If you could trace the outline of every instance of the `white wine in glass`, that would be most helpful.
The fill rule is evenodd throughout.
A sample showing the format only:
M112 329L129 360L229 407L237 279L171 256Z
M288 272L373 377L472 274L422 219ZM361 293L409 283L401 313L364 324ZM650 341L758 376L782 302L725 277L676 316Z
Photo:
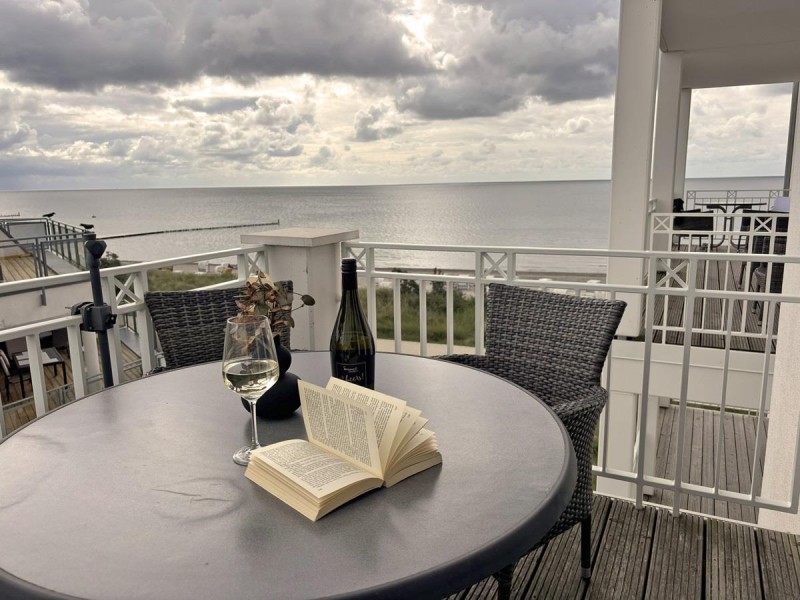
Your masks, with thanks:
M260 447L258 437L255 404L262 394L275 384L279 375L277 356L271 329L267 317L262 315L246 315L229 318L226 323L222 372L225 385L243 398L250 404L251 423L251 444L240 449L232 456L235 463L242 465L248 465L252 451Z

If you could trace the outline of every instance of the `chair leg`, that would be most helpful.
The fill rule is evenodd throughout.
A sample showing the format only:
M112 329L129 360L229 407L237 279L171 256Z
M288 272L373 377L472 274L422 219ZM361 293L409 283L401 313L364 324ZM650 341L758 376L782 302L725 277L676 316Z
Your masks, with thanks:
M587 580L591 578L591 517L588 517L581 521L581 575L583 579Z
M512 583L515 566L515 564L510 564L494 574L493 576L497 582L498 586L497 596L498 600L510 600L511 595Z

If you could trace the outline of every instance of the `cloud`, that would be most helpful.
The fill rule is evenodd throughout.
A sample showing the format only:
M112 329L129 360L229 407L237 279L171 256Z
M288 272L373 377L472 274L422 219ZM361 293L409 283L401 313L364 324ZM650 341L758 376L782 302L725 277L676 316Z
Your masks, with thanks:
M327 164L335 157L335 153L327 146L321 146L316 154L309 160L309 164L313 167L321 167Z
M174 106L208 114L219 114L228 113L256 106L256 98L214 97L216 98L201 98L178 100L174 102Z
M397 104L403 110L409 110L426 119L456 119L494 116L519 109L529 98L540 97L551 104L609 96L614 91L618 21L613 2L571 2L559 13L561 2L549 1L543 4L536 2L468 2L438 6L437 22L450 22L453 26L431 29L430 39L439 69L435 73L403 78Z
M263 76L304 73L331 76L386 77L428 71L425 60L411 52L403 37L410 37L406 28L394 16L391 2L364 0L305 0L299 3L292 0L238 0L232 3L215 0L64 0L60 2L38 2L34 0L5 0L0 5L0 66L13 81L65 90L83 89L96 90L108 85L137 85L154 83L169 86L208 75L250 81Z
M385 104L377 104L357 112L354 121L354 139L358 141L373 141L392 137L400 134L403 130L398 121L398 115L390 110Z
M297 104L288 99L273 97L260 97L256 103L255 122L261 125L274 129L282 129L293 135L301 125L314 125L314 107L310 104Z

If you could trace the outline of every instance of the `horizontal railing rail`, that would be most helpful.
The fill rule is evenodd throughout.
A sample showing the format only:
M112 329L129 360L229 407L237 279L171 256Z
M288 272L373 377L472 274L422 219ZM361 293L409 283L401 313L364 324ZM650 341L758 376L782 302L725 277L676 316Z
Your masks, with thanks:
M686 209L702 208L708 205L717 203L728 204L732 207L737 204L760 204L761 208L765 210L772 209L776 198L789 196L790 190L786 189L752 189L750 190L686 190Z

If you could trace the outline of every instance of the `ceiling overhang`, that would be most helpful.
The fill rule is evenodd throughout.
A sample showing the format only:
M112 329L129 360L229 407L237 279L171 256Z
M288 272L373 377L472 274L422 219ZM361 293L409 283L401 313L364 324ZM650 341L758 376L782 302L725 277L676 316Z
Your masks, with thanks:
M680 52L683 56L683 87L696 88L747 85L800 81L800 0L663 0L661 26L661 49L666 52Z

